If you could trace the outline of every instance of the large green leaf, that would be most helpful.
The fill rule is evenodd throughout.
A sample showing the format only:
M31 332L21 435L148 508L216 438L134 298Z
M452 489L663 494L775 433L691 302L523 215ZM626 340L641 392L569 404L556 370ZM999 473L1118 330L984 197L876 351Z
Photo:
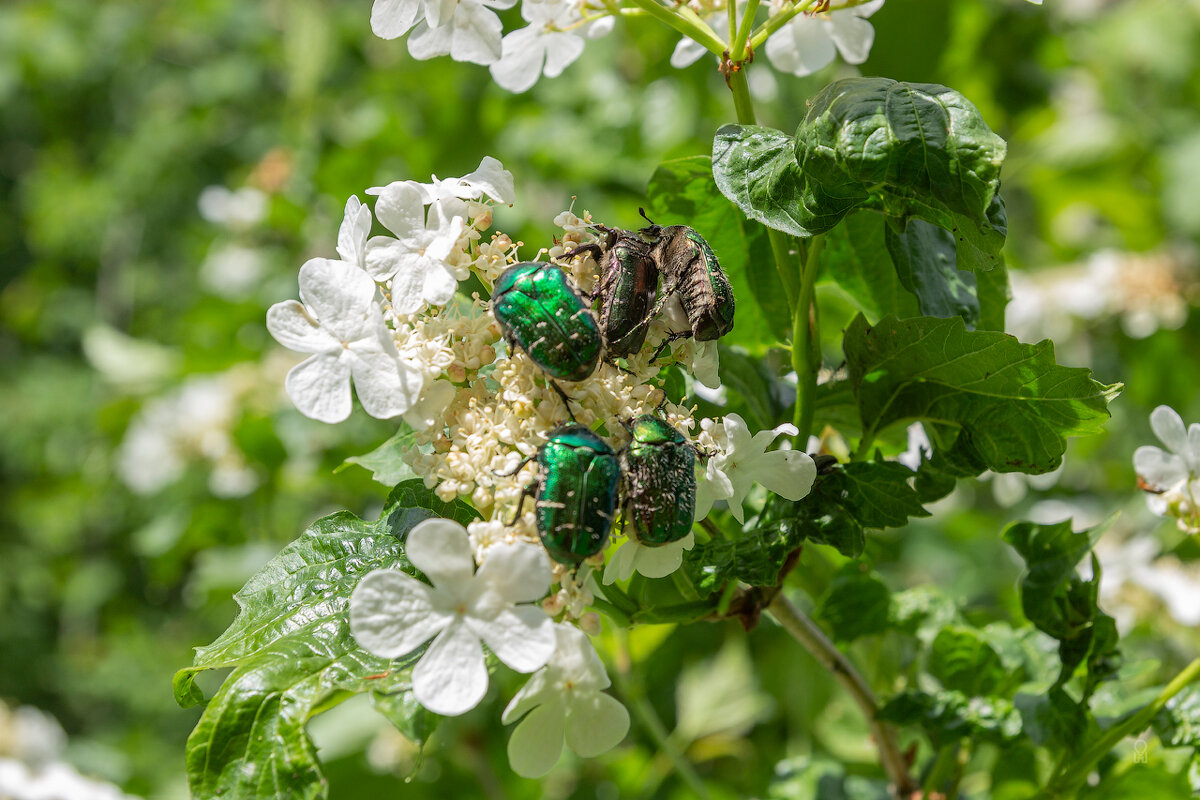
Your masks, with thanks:
M745 219L721 193L714 182L711 159L705 155L667 161L658 166L649 182L647 213L658 225L683 224L696 228L709 243L730 280L737 304L734 329L725 338L726 343L741 345L757 356L782 338L790 329L790 319L785 295L771 259L762 260L762 248L755 246L756 258L750 259L752 240L766 238L757 232L748 237Z
M844 344L850 378L863 422L874 433L897 421L926 420L959 428L958 447L969 447L972 458L995 472L1049 473L1061 463L1067 436L1097 433L1108 416L1107 405L1120 390L1119 384L1105 386L1091 379L1088 369L1060 367L1054 361L1053 344L1047 341L1029 346L1006 334L984 331L967 331L962 318L940 319L925 317L903 320L888 316L872 328L860 314L847 329Z
M833 82L814 98L794 137L760 126L727 125L718 130L713 145L714 176L722 192L751 218L795 236L812 236L833 229L852 209L866 205L898 218L919 217L952 233L959 249L959 269L989 269L996 264L1008 228L1002 203L998 200L999 174L1007 149L1002 139L990 130L974 106L959 93L940 85L903 83L883 78L852 78Z
M1017 551L1028 566L1020 584L1022 607L1026 617L1040 630L1059 641L1059 651L1062 667L1056 686L1070 679L1079 665L1086 662L1087 676L1084 693L1084 702L1100 681L1112 677L1118 665L1117 636L1114 620L1098 608L1097 599L1100 577L1099 564L1093 553L1091 561L1093 576L1086 581L1076 573L1076 565L1091 549L1108 525L1103 525L1078 533L1072 532L1070 520L1046 525L1024 522L1012 525L1004 533L1004 537Z
M351 465L358 465L370 471L374 480L387 486L392 487L407 479L415 477L414 471L403 459L403 453L414 444L416 433L406 424L402 423L400 429L385 442L371 452L358 456L349 457L334 472L339 472Z
M847 216L843 223L828 233L818 261L821 277L831 279L846 292L870 319L877 320L890 313L903 318L917 315L921 313L915 298L902 284L886 247L884 235L885 219L874 212L860 211Z
M955 240L949 231L919 219L912 219L900 231L886 225L885 242L901 284L916 297L921 315L946 318L960 315L971 329L977 328L981 316L975 273L957 268Z
M979 696L995 693L1008 675L999 655L982 635L972 628L954 625L943 628L934 639L930 652L929 671L945 688L961 692L968 696Z
M469 523L477 514L462 502L443 503L417 480L402 483L392 491L380 520L368 523L345 511L320 519L253 576L235 596L241 610L231 626L212 644L198 649L194 665L175 674L175 697L184 707L205 701L194 680L198 671L233 666L233 671L212 698L187 743L187 766L193 797L323 797L324 780L304 726L312 716L357 692L380 694L386 717L417 740L428 733L430 721L411 701L408 668L413 658L399 662L378 658L358 648L349 631L347 610L350 593L364 574L375 568L395 568L418 575L404 555L404 541L412 526L435 515ZM403 720L403 708L413 713Z
M1020 714L1024 731L1035 744L1056 747L1073 751L1077 750L1083 742L1088 729L1088 721L1086 709L1078 703L1061 687L1055 686L1045 693L1033 694L1025 693L1017 694L1013 703Z
M848 642L862 636L880 633L889 628L891 592L875 573L865 571L856 563L848 563L837 573L820 602L815 616L825 623L836 641Z

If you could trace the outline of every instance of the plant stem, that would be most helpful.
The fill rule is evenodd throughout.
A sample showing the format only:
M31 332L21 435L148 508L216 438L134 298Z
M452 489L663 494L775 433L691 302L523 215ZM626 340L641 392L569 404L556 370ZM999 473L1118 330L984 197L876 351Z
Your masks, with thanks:
M818 373L820 362L820 346L816 305L814 301L815 286L818 269L818 258L824 242L824 236L816 236L811 239L801 269L799 299L793 310L792 348L791 361L797 375L796 404L794 414L794 423L798 431L795 439L803 446L807 441L812 429Z
M722 56L727 48L727 44L719 38L711 28L706 24L690 9L685 6L675 8L663 5L655 0L630 0L637 6L682 34L694 40L718 56Z
M623 630L618 630L615 637L617 648L615 660L618 689L628 702L639 722L695 796L708 800L710 796L707 788L691 764L679 750L649 701L640 679L634 672L628 649L627 633Z
M879 753L881 765L888 776L898 797L906 797L917 789L911 778L891 727L877 719L878 704L871 690L862 676L813 621L794 606L779 591L767 608L772 617L842 684L858 705L866 718Z
M751 29L760 4L760 0L749 0L740 24L735 34L731 34L730 58L737 63L743 61L748 57L746 47ZM727 0L731 9L737 4L732 0Z
M1161 709L1174 697L1188 685L1200 677L1200 657L1189 664L1169 682L1155 699L1131 716L1108 729L1069 766L1059 772L1046 788L1049 797L1072 797L1086 779L1094 764L1110 751L1123 739L1146 728Z
M793 5L768 19L752 33L749 39L750 47L756 50L776 31L797 15L808 11L816 5L816 0L807 0L803 2L797 2ZM831 10L836 11L861 5L870 0L847 0Z

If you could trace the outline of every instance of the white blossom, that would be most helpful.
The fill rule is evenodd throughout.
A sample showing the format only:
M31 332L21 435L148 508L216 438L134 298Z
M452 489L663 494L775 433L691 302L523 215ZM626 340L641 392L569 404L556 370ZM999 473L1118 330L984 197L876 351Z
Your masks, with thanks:
M628 580L635 571L648 578L662 578L674 573L682 564L683 552L692 549L695 543L694 534L690 532L678 541L652 547L644 545L631 537L615 551L606 566L603 577L604 584L610 584L618 580Z
M864 4L811 14L798 14L777 31L767 40L766 49L768 58L777 69L800 77L811 74L831 63L839 51L848 64L861 64L867 59L874 39L874 29L866 19L882 7L884 0L872 0ZM784 0L773 0L772 14L782 10Z
M381 188L371 189L368 193L378 194L375 212L381 223L395 234L396 238L381 236L372 237L366 244L365 268L376 281L390 281L391 305L397 314L414 314L427 304L444 305L449 302L457 288L458 282L446 259L456 244L463 229L462 216L446 217L440 204L431 206L427 220L421 192L408 182L397 181Z
M267 328L282 345L296 351L314 354L289 371L285 384L289 396L301 413L318 420L332 423L347 419L351 410L350 382L352 377L359 398L368 414L381 419L403 414L419 397L423 383L421 372L401 360L375 299L376 283L363 271L344 262L315 257L302 266L299 276L301 302L287 301L273 305L267 313Z
M370 209L361 202L356 195L352 195L345 204L344 218L339 230L337 250L343 261L365 269L365 253L372 222Z
M375 0L372 7L371 26L374 34L384 39L395 39L407 33L424 13L425 3L421 0Z
M1196 502L1200 494L1200 423L1194 423L1187 427L1178 413L1166 405L1155 408L1150 417L1151 428L1167 450L1152 446L1141 446L1134 453L1134 467L1144 488L1148 490L1147 501L1150 510L1157 515L1175 518L1180 529L1192 533L1200 532L1200 505Z
M414 697L426 708L441 715L460 715L477 705L487 691L488 677L481 641L502 661L517 672L532 672L545 664L556 648L553 624L539 606L528 604L539 599L548 591L551 575L545 551L524 543L494 546L477 572L466 529L449 519L430 519L416 525L407 536L406 551L409 561L433 581L432 587L394 569L375 570L361 580L350 598L350 622L353 635L362 648L385 658L394 658L410 653L432 638L433 642L414 667L412 675Z
M766 448L781 434L796 435L796 428L788 423L769 431L761 431L751 436L744 420L738 414L727 414L719 424L707 419L700 422L703 432L697 442L702 448L715 451L698 477L696 504L696 520L706 517L715 500L727 500L732 514L740 522L744 522L743 502L754 482L789 500L799 500L808 494L816 477L816 469L812 459L804 452L789 450L766 452Z
M514 179L511 172L503 168L502 163L493 157L485 156L476 170L465 176L440 179L433 175L430 184L411 181L403 182L418 190L425 204L438 206L443 220L459 216L465 219L474 216L471 212L473 204L483 203L485 197L502 204L511 205L515 199ZM382 189L370 189L368 193L379 193Z
M411 55L421 61L448 54L456 61L490 65L501 57L501 42L502 24L499 18L490 8L507 9L515 5L516 0L451 0L438 4L426 3L426 18L418 21L408 40L408 48ZM444 9L448 6L453 9L449 16L429 13L430 7Z
M625 737L630 725L629 713L620 702L603 692L611 683L600 660L585 633L570 625L557 623L554 627L557 644L549 663L530 678L505 709L501 719L506 725L521 718L509 741L508 756L514 771L525 777L540 777L549 772L560 756L564 742L581 757L594 757L614 747Z
M549 78L555 78L583 52L584 41L580 36L562 30L582 19L577 6L567 3L525 1L522 6L522 15L531 24L527 27L511 32L503 38L501 59L490 66L491 75L501 87L516 93L524 92L533 86L542 74Z

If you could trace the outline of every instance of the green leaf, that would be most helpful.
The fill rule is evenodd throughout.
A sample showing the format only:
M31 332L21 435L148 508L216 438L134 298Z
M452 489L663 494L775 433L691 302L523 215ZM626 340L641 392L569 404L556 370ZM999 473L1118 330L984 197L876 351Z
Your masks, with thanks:
M210 645L198 649L194 665L178 672L174 678L175 697L185 707L205 700L195 683L195 674L206 669L234 667L231 673L209 703L186 745L189 780L194 797L317 797L325 795L324 779L304 727L310 718L355 693L371 691L390 697L382 708L398 727L403 721L418 742L428 735L433 719L404 698L411 688L407 669L420 653L398 663L362 651L350 635L347 610L350 593L364 574L376 568L394 568L419 575L404 555L404 541L414 524L437 515L467 523L477 514L462 502L442 503L418 479L400 484L391 493L380 520L368 523L345 511L318 520L248 581L235 596L241 610L231 626ZM399 717L404 709L413 712L406 722Z
M1053 471L1061 462L1067 436L1098 433L1108 415L1107 405L1121 389L1120 383L1107 386L1092 380L1088 369L1062 367L1055 364L1052 342L1027 345L1006 334L983 331L967 331L962 318L942 319L923 317L903 321L889 316L872 328L860 314L847 329L844 344L850 379L857 398L860 415L874 433L898 421L928 420L959 428L958 447L970 448L971 456L993 471L1039 473Z
M848 563L837 573L819 604L816 616L827 624L834 639L841 642L849 642L862 636L880 633L889 627L891 592L875 573L864 571L858 563Z
M751 242L747 235L745 218L721 193L714 182L711 159L706 156L694 156L664 162L658 166L649 182L647 214L659 225L684 224L695 228L709 243L730 280L737 303L734 330L724 338L727 344L740 345L759 356L791 329L785 294L770 257L762 261L761 246L755 246L756 259L750 259Z
M1168 701L1155 717L1152 723L1155 733L1166 747L1200 747L1200 688L1190 685Z
M1004 332L1005 328L1006 307L1011 298L1008 271L1002 256L992 270L975 272L977 283L977 292L980 308L980 317L976 329Z
M1085 709L1071 698L1062 688L1054 687L1044 694L1016 694L1014 705L1020 713L1023 729L1035 744L1076 751L1086 735L1088 722Z
M803 541L803 531L793 520L760 525L736 539L716 537L705 543L698 542L693 549L684 553L684 570L701 596L720 590L729 581L739 581L754 586L772 586L777 585L780 571L788 555L797 549Z
M821 276L837 283L870 319L877 320L889 314L904 318L918 315L919 309L914 297L900 282L887 250L884 236L885 220L878 214L862 211L847 216L843 223L828 233L818 262Z
M1011 526L1002 534L1026 562L1027 570L1020 583L1022 607L1026 617L1040 630L1059 641L1059 652L1062 668L1055 686L1060 686L1070 679L1078 666L1086 661L1088 677L1084 693L1085 702L1099 681L1112 677L1120 663L1115 622L1096 605L1100 576L1098 560L1092 555L1093 578L1084 581L1074 568L1107 528L1109 522L1078 534L1071 531L1071 521L1067 521L1046 525L1023 522Z
M719 348L719 372L722 384L737 394L744 402L749 415L746 419L753 429L759 430L772 427L783 411L770 389L776 378L762 359L752 357L744 351L728 347L723 344Z
M351 465L358 465L370 471L374 480L389 487L393 487L402 481L415 477L413 470L402 458L403 452L413 446L416 434L408 425L402 424L399 430L385 442L374 450L363 455L349 457L334 472L340 471Z
M814 489L814 502L839 505L863 528L904 527L910 517L927 517L931 515L922 506L916 491L908 484L914 474L907 466L894 462L882 461L870 462L860 461L843 464L821 479Z
M373 691L370 696L372 707L392 723L394 727L410 741L420 747L426 742L436 727L439 718L419 704L411 690L402 690L390 693Z
M930 652L929 671L947 689L958 691L969 696L994 694L1005 680L1008 674L998 654L982 636L973 629L961 626L949 626L942 629L934 640Z
M814 98L794 137L760 126L727 125L718 130L713 145L714 176L721 191L749 217L794 236L811 236L830 230L852 210L864 204L898 218L919 217L954 234L960 269L989 269L996 264L1007 230L1003 205L998 199L999 175L1006 151L1004 141L990 130L974 106L959 93L940 85L903 83L883 78L850 78L831 83Z
M1001 698L987 697L971 698L958 691L946 690L934 693L915 690L908 690L895 695L879 710L878 717L882 720L921 727L934 745L939 748L965 738L977 739L998 744L1015 739L1021 733L1021 718L1010 702Z
M921 315L944 318L960 316L971 330L977 328L981 316L975 273L956 268L955 239L949 231L919 219L911 219L900 232L886 225L885 240L901 284L916 297Z
M847 774L846 766L833 760L807 756L798 756L775 764L773 779L767 791L767 800L889 800L894 796L885 782Z

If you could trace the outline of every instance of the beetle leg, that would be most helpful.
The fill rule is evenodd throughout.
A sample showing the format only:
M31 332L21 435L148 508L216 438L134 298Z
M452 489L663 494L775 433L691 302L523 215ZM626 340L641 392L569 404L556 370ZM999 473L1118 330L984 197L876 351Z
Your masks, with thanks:
M577 422L570 408L569 398L563 389L556 382L548 378L546 379L549 385L558 395L562 401L568 417L571 422Z
M533 458L531 457L527 457L519 463L517 467L513 470L511 472L503 473L491 470L492 474L497 477L510 477L520 472Z
M525 486L519 499L518 505L511 520L505 524L507 528L515 525L517 520L520 516L526 499L533 497L539 483L536 479Z
M693 333L690 331L671 333L664 339L650 360L652 362L658 359L664 351L668 349L673 342L678 340L692 337Z

